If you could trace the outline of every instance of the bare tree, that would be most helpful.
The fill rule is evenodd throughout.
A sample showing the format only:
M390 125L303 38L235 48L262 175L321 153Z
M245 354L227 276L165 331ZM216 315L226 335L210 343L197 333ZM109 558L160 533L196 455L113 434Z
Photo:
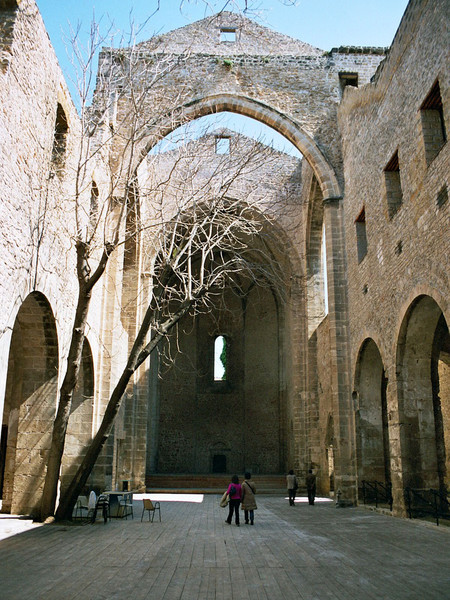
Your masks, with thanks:
M97 25L93 24L87 49L80 47L80 29L73 32L71 49L77 67L81 128L75 168L66 175L74 181L73 203L75 216L75 232L70 233L76 253L76 268L78 295L65 373L59 393L57 413L54 422L41 508L42 520L54 514L63 452L74 391L78 380L89 309L94 288L105 273L112 253L131 236L145 239L147 247L152 249L147 261L151 284L150 299L126 365L112 394L101 425L73 480L61 498L56 518L70 517L73 505L109 435L123 395L133 374L181 318L189 312L209 309L217 293L244 271L255 283L266 285L275 278L275 262L263 240L264 220L268 218L267 200L248 187L249 174L271 160L255 146L234 162L229 156L215 163L214 169L206 174L186 151L178 154L172 168L163 181L147 181L141 190L136 166L142 158L143 141L151 138L154 142L184 121L183 105L189 101L189 90L183 85L165 86L165 82L189 57L189 53L148 57L132 39L126 40L126 46L118 49L106 48L100 54L97 78L95 60L99 50L112 34L112 27L102 36ZM133 232L126 228L127 213L137 206L131 199L139 196L147 201L145 214L135 213ZM101 186L92 179L94 171L101 174ZM89 105L94 83L96 87L92 105Z
M82 47L79 39L80 29L73 32L71 46L79 75L77 83L80 107L81 134L77 142L77 157L73 171L66 168L67 179L73 179L74 231L67 230L76 252L76 272L78 283L78 295L64 378L59 392L57 413L54 422L41 507L41 518L45 519L54 513L61 462L74 391L78 378L88 313L94 287L104 274L111 255L118 246L124 243L126 236L124 221L126 214L126 199L132 194L136 181L134 169L136 150L143 134L151 126L145 105L151 89L160 94L163 80L179 64L180 58L167 56L153 62L136 60L137 46L130 39L125 50L106 49L101 53L99 75L95 78L97 53L106 40L110 41L111 28L102 36L97 25L93 23L87 47ZM167 115L171 107L182 105L185 92L181 85L176 93L159 104L161 112ZM92 178L95 169L102 173L103 185L100 192ZM61 173L65 164L61 157L54 156L52 160ZM94 83L96 88L93 105L89 106ZM154 111L151 115L152 123L159 120ZM121 111L124 103L127 111ZM154 135L157 128L153 125Z

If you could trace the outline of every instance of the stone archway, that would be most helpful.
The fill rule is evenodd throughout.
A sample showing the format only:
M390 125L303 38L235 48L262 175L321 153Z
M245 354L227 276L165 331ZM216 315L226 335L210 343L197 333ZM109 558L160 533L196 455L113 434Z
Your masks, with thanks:
M7 427L1 434L7 435L5 465L3 482L2 511L18 514L30 514L34 516L39 515L41 495L44 481L47 452L50 446L51 434L56 404L58 372L58 344L55 320L50 306L47 300L41 293L33 292L25 300L20 308L15 321L11 341L9 357L3 422Z
M347 417L351 410L350 401L350 380L348 376L349 346L347 327L348 311L346 291L345 248L342 224L343 214L339 183L334 171L314 140L306 134L295 120L272 107L251 98L233 94L223 93L194 99L170 114L166 121L160 120L158 124L153 124L147 135L143 137L134 165L136 169L153 146L176 128L187 122L203 116L226 111L237 113L257 120L274 129L295 145L309 163L317 181L317 196L323 203L323 228L325 232L326 244L330 340L330 362L329 369L332 381L331 386L332 393L330 397L337 427L343 433L338 439L334 451L336 468L335 475L341 494L342 504L353 504L356 499L356 476L354 454L354 434L353 423ZM307 450L303 447L302 454Z
M401 430L399 451L402 468L403 485L415 488L425 488L444 489L448 484L448 477L450 466L449 450L450 432L450 377L449 373L450 357L450 341L447 324L441 309L435 300L429 296L419 296L410 306L403 320L400 330L397 353L398 391L399 420L403 425Z
M310 164L317 178L324 198L335 198L340 197L341 191L334 170L326 159L316 143L291 117L264 103L249 97L224 93L195 99L176 109L171 111L167 118L167 122L161 121L155 129L155 124L152 124L152 131L157 130L157 137L150 130L147 136L143 135L143 139L138 148L134 168L137 168L142 159L148 154L152 147L176 128L183 124L201 117L222 112L231 112L252 118L274 129L292 143L302 154Z
M373 484L377 482L384 484L390 484L390 468L389 447L387 401L386 397L387 381L381 355L377 346L373 339L366 339L362 345L359 354L356 371L355 384L355 395L357 399L356 422L358 481L359 494L361 499L361 487L364 480Z

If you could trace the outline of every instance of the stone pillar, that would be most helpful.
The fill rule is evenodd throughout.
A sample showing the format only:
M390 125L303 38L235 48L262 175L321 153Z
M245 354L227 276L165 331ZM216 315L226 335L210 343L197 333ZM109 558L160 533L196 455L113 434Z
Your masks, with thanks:
M357 495L356 450L354 413L351 394L351 385L348 312L347 277L342 197L328 197L323 200L324 208L324 220L326 236L327 268L330 338L329 346L331 373L331 387L335 442L334 454L335 460L335 489L338 506L356 505Z
M395 364L386 390L389 425L390 464L393 504L393 515L402 517L406 517L406 508L404 491L405 483L405 469L403 451L405 447L405 438L404 423L398 401L399 382L394 374Z

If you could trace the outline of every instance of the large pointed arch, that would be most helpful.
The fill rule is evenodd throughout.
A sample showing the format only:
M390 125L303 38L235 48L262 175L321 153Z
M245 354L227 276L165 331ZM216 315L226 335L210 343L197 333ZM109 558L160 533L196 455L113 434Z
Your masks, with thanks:
M167 115L166 121L162 121L152 124L147 136L143 137L136 167L156 143L183 124L204 116L227 111L252 118L272 128L282 135L296 147L309 162L318 180L324 198L332 198L341 196L339 185L333 169L329 164L316 143L300 126L295 120L272 107L252 98L232 94L222 93L192 100Z

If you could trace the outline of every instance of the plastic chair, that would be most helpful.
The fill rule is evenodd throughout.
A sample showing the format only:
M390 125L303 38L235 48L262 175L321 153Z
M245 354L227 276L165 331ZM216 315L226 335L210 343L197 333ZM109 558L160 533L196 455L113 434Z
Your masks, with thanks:
M83 510L86 510L87 512L86 516L88 517L89 515L89 511L88 500L86 496L79 496L76 502L75 509L75 513L74 517L75 519L79 518L82 519L83 517Z
M129 514L132 514L131 515L134 520L133 509L133 503L131 494L127 494L123 496L123 497L119 502L119 510L120 516L124 517L127 519Z
M100 494L98 497L95 509L94 510L92 518L92 523L95 523L97 515L97 510L101 510L105 525L107 523L108 517L111 521L110 513L110 509L109 496L106 494Z
M154 502L154 503L149 499L143 499L143 509L141 518L141 522L142 522L145 511L147 510L149 515L149 521L153 522L155 514L155 510L159 512L159 520L161 523L161 517L160 502ZM150 518L150 514L152 515L151 520Z

